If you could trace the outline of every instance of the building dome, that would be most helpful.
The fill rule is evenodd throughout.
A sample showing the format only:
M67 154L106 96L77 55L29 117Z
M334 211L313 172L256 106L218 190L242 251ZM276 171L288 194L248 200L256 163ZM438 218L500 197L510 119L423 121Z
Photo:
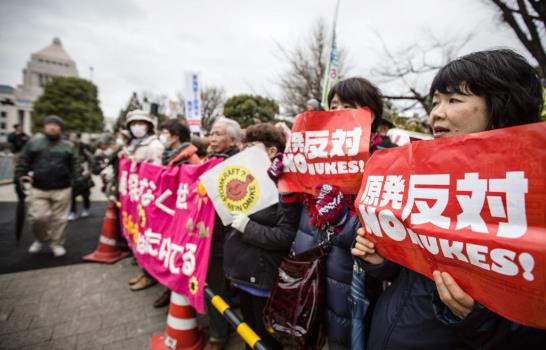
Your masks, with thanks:
M42 56L48 58L64 61L69 61L73 62L72 58L69 56L62 46L60 39L56 37L53 39L52 44L45 48L35 53L34 55Z

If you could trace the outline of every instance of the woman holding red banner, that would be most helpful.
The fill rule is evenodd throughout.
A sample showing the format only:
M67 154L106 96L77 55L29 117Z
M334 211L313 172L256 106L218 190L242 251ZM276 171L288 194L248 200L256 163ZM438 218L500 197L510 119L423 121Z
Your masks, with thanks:
M523 326L510 321L485 308L464 291L448 273L434 270L433 280L385 259L376 252L374 244L365 237L365 232L362 227L357 233L357 238L352 253L363 269L369 274L393 283L380 297L374 310L367 349L515 349L534 349L546 343L546 331ZM542 86L534 69L519 55L509 50L494 50L473 53L450 62L438 72L431 85L432 109L428 118L435 138L451 137L494 129L538 122L543 103Z
M289 211L294 212L300 217L298 231L292 247L293 251L297 254L312 248L329 237L331 248L326 258L326 313L325 318L326 332L329 349L333 350L342 349L351 349L351 325L352 319L351 306L348 302L350 297L353 268L353 261L350 251L355 231L360 225L354 209L354 196L342 193L338 187L327 184L323 184L316 187L316 196L301 193L301 199L297 205L292 205ZM381 141L376 132L383 113L383 105L380 90L366 79L354 77L338 82L330 91L328 97L328 104L332 110L354 109L364 107L369 107L372 113L370 152L374 150ZM380 281L372 278L366 282L366 291L372 299L376 299L381 290Z
M276 204L248 216L243 213L233 212L233 222L224 244L223 265L226 277L239 292L241 309L244 321L260 336L269 349L282 349L282 346L266 331L263 320L263 311L276 278L278 269L282 258L287 255L295 234L297 223L297 218L290 218L282 213ZM258 144L262 144L271 159L277 159L277 155L284 151L285 139L282 131L271 124L263 123L246 128L244 146L249 147Z

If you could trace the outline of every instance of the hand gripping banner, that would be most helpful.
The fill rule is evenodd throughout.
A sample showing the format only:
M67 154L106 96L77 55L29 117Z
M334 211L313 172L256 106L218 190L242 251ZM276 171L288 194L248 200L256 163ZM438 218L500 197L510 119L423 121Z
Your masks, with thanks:
M371 123L371 111L367 108L325 112L306 112L297 116L292 129L291 135L287 142L283 160L284 166L284 172L279 182L279 192L305 192L313 194L316 185L325 183L337 186L345 193L356 194L360 186L364 165L369 156L369 146Z
M386 258L429 277L434 270L449 272L465 292L492 311L516 322L533 327L546 328L546 150L546 122L438 140L417 142L402 147L376 152L366 165L361 188L355 203L367 237L375 243L379 253Z
M139 264L159 282L177 293L185 295L198 312L204 313L204 300L203 293L208 267L215 214L212 204L199 180L200 175L222 161L217 158L201 165L186 165L164 168L147 163L141 165L122 159L119 165L119 189L121 206L120 211L122 223L122 231L130 245Z

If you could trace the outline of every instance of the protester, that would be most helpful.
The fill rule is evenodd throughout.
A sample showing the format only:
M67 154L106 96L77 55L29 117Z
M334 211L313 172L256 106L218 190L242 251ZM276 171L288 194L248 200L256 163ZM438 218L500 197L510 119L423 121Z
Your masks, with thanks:
M11 151L13 154L13 164L16 165L18 161L21 152L24 146L29 139L28 135L22 131L22 126L19 124L13 124L14 131L8 135L8 142L11 147Z
M189 127L177 119L169 119L159 127L160 133L159 140L164 145L165 149L162 156L162 165L171 167L183 164L200 164L201 160L197 154L198 149L190 142L191 138L191 133ZM157 308L167 306L170 300L171 291L167 288L160 297L154 301L153 305Z
M398 146L394 143L393 143L387 134L389 129L393 128L394 125L391 119L390 113L385 111L381 120L377 128L377 132L375 136L376 139L372 142L375 146L378 149L382 149L396 147Z
M80 133L70 132L68 138L74 145L80 161L80 165L82 169L82 177L77 181L75 181L72 192L71 209L68 218L69 221L74 221L77 217L77 204L76 197L81 196L83 200L83 209L80 217L88 217L90 214L90 205L91 207L90 199L91 189L94 185L91 175L91 170L93 167L93 157L90 146L82 142Z
M92 172L94 175L98 175L108 166L112 153L115 150L110 146L114 145L114 141L111 134L104 134L99 137L97 143L97 147L94 154L92 158L93 162Z
M61 138L64 125L64 121L58 116L51 115L45 118L43 132L33 137L24 147L16 167L14 182L18 186L22 186L20 180L28 175L32 180L32 185L28 201L33 233L36 239L29 248L29 253L37 253L42 249L44 244L49 244L54 256L59 257L67 254L64 247L65 237L65 231L71 200L71 187L73 182L80 178L79 158L73 144Z
M160 125L160 134L159 139L165 148L162 157L162 165L167 166L173 166L181 164L196 164L200 163L200 159L197 154L198 148L191 143L191 135L190 130L187 125L184 124L177 119L171 119Z
M317 197L306 194L302 195L303 208L299 206L292 206L292 210L301 210L301 217L298 230L293 245L293 252L300 253L315 246L330 236L332 247L326 259L326 301L327 308L325 318L329 349L351 349L351 310L348 302L350 293L353 267L353 261L350 251L355 231L360 225L354 209L354 196L342 193L337 187L326 184L317 186ZM383 105L380 90L364 78L351 78L338 82L330 91L328 97L328 104L332 110L338 110L356 108L367 106L372 112L373 121L371 128L374 132L380 122L383 110ZM380 289L380 281L371 279L366 284L370 294L378 294Z
M197 149L196 153L197 155L201 160L201 161L205 161L206 160L208 155L207 151L208 145L207 141L203 138L196 136L191 136L191 142Z
M206 280L209 287L217 294L229 302L230 298L229 288L223 270L223 255L225 235L229 232L230 228L223 225L218 215L216 215L215 220L210 255L209 266ZM228 158L239 152L238 146L241 136L241 130L239 125L236 121L223 117L216 119L211 129L209 140L210 158ZM204 350L218 350L223 349L228 339L229 326L224 318L207 300L206 303L207 313L210 319L209 326L210 338Z
M105 142L106 148L103 152L105 165L101 166L100 174L101 180L103 184L102 191L106 196L108 198L117 199L118 195L118 181L119 155L125 154L124 150L130 142L130 136L129 130L123 129L118 132L115 142L109 138Z
M155 124L151 116L146 112L139 110L131 111L127 116L126 127L130 131L131 137L129 144L125 150L127 158L138 163L143 161L160 165L164 147L158 139L154 132L154 128Z
M420 274L385 259L376 252L374 244L365 238L364 230L360 228L352 253L365 271L370 275L392 282L379 299L374 311L367 349L534 349L543 347L546 341L546 331L522 326L503 318L484 307L459 287L456 281L447 272L433 271L434 281ZM509 50L493 50L472 53L450 62L438 72L431 85L432 108L429 119L435 138L451 137L495 129L537 122L543 105L542 87L536 72L521 56Z
M276 279L281 260L288 253L297 229L297 220L289 220L287 216L282 214L279 208L276 204L248 216L244 213L232 212L233 221L224 246L224 270L226 276L238 290L243 319L260 337L268 349L282 349L281 345L274 339L264 327L263 318L263 310L270 295L274 283ZM249 127L246 131L244 146L263 145L270 159L274 159L284 151L285 139L282 131L270 124L264 123Z
M320 111L321 109L320 103L317 99L313 98L311 99L309 99L306 103L306 111Z
M157 137L154 132L154 121L148 113L140 110L135 110L127 114L126 126L132 136L128 146L124 148L123 155L128 159L136 163L147 162L154 164L160 165L164 147ZM157 283L145 270L129 280L130 288L133 291L139 291L151 287Z

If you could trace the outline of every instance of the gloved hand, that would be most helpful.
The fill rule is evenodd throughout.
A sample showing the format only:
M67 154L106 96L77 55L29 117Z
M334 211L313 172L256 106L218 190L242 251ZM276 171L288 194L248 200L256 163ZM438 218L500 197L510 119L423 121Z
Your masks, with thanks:
M283 172L283 155L282 153L278 153L272 160L271 166L270 167L267 172L270 178L271 178L276 184L281 176L282 176Z
M231 226L240 232L243 233L247 225L250 220L248 216L244 213L235 211L231 213L232 217L232 222Z
M343 225L348 217L348 208L342 192L338 187L327 184L316 185L317 194L315 206L318 216L322 218L330 225L334 227Z

